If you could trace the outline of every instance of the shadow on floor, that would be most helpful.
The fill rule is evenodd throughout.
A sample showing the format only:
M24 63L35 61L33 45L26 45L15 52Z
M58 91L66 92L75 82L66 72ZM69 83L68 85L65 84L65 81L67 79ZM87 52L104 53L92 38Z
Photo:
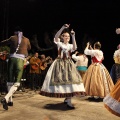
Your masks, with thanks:
M61 111L74 110L69 108L68 109L67 104L62 103L58 103L56 104L48 104L44 106L45 109L54 110L61 110Z

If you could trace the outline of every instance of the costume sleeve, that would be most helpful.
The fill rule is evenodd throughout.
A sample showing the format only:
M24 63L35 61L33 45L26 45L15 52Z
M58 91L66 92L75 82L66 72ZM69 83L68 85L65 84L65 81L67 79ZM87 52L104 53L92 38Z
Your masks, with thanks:
M102 60L103 60L104 56L103 57L103 52L100 50L89 50L87 47L84 52L86 55L91 55L92 57L95 56L99 61Z
M60 43L60 39L59 37L57 42L56 42L54 37L54 42L56 45L59 41Z
M74 49L73 48L73 44L69 44L69 45L71 52L73 52L78 48Z
M95 52L94 50L89 50L87 47L84 51L85 54L88 55L94 56Z
M78 61L79 60L79 56L76 56L76 54L73 54L72 57L75 61Z
M60 38L59 37L57 43L54 38L54 43L56 44L58 48L61 47L62 47L62 42L60 42Z

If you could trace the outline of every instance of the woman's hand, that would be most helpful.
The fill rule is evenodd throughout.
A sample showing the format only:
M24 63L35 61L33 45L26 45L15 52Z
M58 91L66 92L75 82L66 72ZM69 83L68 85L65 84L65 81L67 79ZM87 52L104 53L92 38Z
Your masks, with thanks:
M79 53L80 52L76 51L75 54Z
M92 46L90 45L89 44L89 49L92 50L93 50Z
M64 24L64 26L63 24L64 28L69 28L70 24Z
M116 28L116 34L120 34L120 28Z
M87 44L87 47L91 46L90 45L89 41Z
M75 37L75 33L72 28L70 35L71 33L72 37L74 35Z

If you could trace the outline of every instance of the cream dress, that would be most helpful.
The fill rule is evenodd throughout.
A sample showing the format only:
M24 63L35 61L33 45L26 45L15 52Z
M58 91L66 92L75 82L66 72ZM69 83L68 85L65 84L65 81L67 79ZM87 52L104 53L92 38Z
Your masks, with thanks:
M54 42L57 44L58 48L58 56L52 64L48 70L48 71L45 78L42 88L40 92L41 95L51 97L63 97L63 98L76 96L77 95L85 95L85 91L83 83L81 77L76 69L76 67L73 61L72 60L70 55L73 50L73 45L68 43L69 44L65 44L61 42Z

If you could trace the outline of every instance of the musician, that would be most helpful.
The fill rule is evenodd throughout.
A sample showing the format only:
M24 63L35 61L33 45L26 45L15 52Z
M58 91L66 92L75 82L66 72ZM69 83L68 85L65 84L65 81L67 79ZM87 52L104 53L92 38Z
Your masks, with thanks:
M7 59L9 54L7 50L3 50L5 51L0 52L0 59L2 60L6 60Z
M45 54L41 54L43 55L40 55L41 65L40 67L41 71L41 75L40 73L41 77L41 81L40 79L41 83L40 81L40 87L42 87L46 74L48 69L53 61L51 57L49 56L46 57Z
M33 56L30 60L30 88L31 90L35 90L39 87L40 83L40 74L41 72L40 67L42 63L40 59L38 57L39 55L37 51L36 54L35 52Z

